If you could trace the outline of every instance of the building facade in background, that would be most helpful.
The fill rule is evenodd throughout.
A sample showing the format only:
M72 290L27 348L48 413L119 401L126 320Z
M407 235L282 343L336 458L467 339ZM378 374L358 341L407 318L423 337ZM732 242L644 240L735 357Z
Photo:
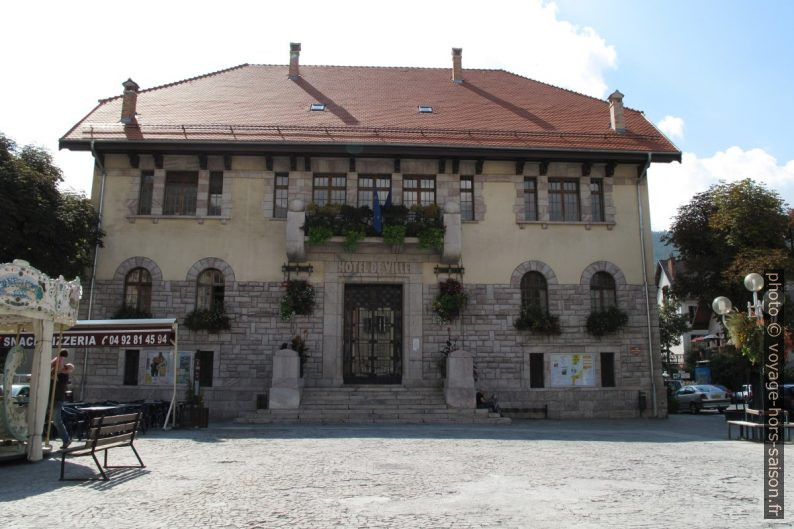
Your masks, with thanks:
M443 385L440 362L447 339L474 355L478 389L497 395L503 407L548 407L549 417L634 417L640 413L640 392L648 398L645 414L664 413L646 170L651 163L680 160L680 152L637 111L624 108L619 91L603 101L498 70L462 69L460 49L453 50L453 69L310 66L299 65L300 45L292 45L289 66L244 65L146 90L127 80L122 96L105 99L60 140L62 149L93 151L96 159L92 197L101 212L106 245L99 250L92 291L86 291L81 316L95 319L135 315L179 318L179 360L150 344L125 344L93 353L82 380L86 399L167 398L170 369L183 368L182 389L191 375L199 377L204 398L215 417L232 417L254 409L271 384L273 353L298 334L308 347L303 379L307 389L379 384L423 391ZM305 235L323 213L354 216L365 206L382 212L356 222L410 226L402 244L388 244L371 230L356 245L346 244L344 227L332 226L333 237L313 245ZM314 311L285 322L280 317L287 280L307 280L316 294ZM432 308L442 281L460 280L469 298L461 317L442 323ZM618 331L596 336L587 330L588 317L615 307L628 318ZM184 318L198 310L227 316L229 328L215 332L187 330ZM558 317L559 335L516 329L522 313ZM417 231L434 223L443 227L440 241Z

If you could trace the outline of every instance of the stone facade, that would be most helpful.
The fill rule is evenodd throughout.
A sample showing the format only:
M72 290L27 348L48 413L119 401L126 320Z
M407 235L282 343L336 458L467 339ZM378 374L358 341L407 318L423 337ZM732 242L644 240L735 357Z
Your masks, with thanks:
M650 367L649 331L654 349L659 349L655 306L647 307L639 260L634 167L618 167L613 177L605 178L605 164L594 164L588 176L581 176L581 164L549 163L547 175L580 178L581 222L548 223L547 180L536 163L523 163L523 174L514 174L516 163L460 161L368 159L289 157L207 157L207 170L200 170L196 156L164 156L163 169L155 169L152 215L136 215L141 171L154 168L153 156L140 155L140 168L129 167L126 157L108 157L107 246L100 250L98 271L93 294L86 285L84 300L91 298L91 319L110 318L123 302L125 276L137 266L150 271L152 317L179 319L179 352L213 351L212 386L201 389L213 417L233 417L256 408L258 396L267 395L271 386L274 352L296 335L305 336L308 352L304 381L306 387L329 388L342 386L343 293L346 284L390 284L402 286L402 386L409 388L440 388L444 381L438 365L448 336L474 358L480 391L496 394L503 407L532 408L548 405L549 418L638 416L640 391L648 397L647 415L651 413L652 379L656 384L657 408L662 415L665 405L659 366ZM364 239L355 253L345 252L337 239L318 247L306 246L305 263L312 270L297 273L316 287L315 313L283 323L278 315L283 289L287 223L273 217L273 183L276 173L289 173L289 200L311 201L313 174L345 173L347 203L356 204L359 174L390 174L393 203L401 204L403 174L427 174L436 176L436 201L441 205L460 200L460 175L474 175L475 220L462 225L462 280L470 300L462 317L450 324L440 324L431 309L440 281L447 279L439 253L419 248L416 240L408 240L399 254L375 238ZM81 351L76 354L75 388L85 400L171 399L171 385L124 385L125 357L124 349L90 350L87 364ZM195 217L162 216L163 183L168 170L199 170L199 195L209 171L224 170L223 215L206 217L206 199L198 203ZM224 280L224 308L230 319L231 329L215 334L188 330L183 317L196 308L197 278L207 267L219 270ZM560 336L540 336L513 328L521 306L521 277L535 270L546 278L550 313L560 317ZM591 309L589 280L598 271L608 272L615 279L618 307L629 315L629 324L616 334L595 339L584 326ZM551 384L552 354L592 354L594 375L590 386L557 388ZM605 223L592 223L589 218L589 178L604 178ZM537 176L539 221L524 222L523 177ZM544 387L530 387L530 357L536 353L544 353ZM600 353L614 354L614 387L601 387ZM178 386L177 400L183 397L186 385ZM90 303L82 302L83 319Z

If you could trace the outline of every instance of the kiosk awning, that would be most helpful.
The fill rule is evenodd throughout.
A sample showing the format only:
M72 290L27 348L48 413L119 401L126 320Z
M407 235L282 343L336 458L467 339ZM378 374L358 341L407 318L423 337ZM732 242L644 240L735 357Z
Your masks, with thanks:
M78 320L75 326L63 331L61 344L61 334L57 330L53 336L53 346L58 347L81 348L122 347L154 347L168 345L172 345L175 339L177 319L173 318L164 319L128 319L106 320ZM17 334L0 334L0 347L13 347L17 341ZM23 347L32 348L34 344L34 334L22 332L18 337Z

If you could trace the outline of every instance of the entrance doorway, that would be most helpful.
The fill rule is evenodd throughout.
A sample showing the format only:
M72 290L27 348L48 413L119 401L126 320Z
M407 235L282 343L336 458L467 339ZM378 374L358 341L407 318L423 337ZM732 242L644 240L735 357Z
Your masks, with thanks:
M402 365L402 285L353 285L347 284L344 293L344 354L343 378L345 384L401 384Z

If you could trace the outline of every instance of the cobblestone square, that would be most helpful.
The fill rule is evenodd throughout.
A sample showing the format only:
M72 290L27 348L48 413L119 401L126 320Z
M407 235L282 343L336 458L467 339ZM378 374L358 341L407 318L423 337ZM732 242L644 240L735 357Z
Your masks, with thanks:
M249 426L218 422L204 430L150 431L135 442L147 468L112 471L110 482L58 482L60 460L54 457L36 464L8 463L0 465L0 514L4 529L56 527L60 529L98 527L129 528L402 528L669 528L673 527L728 528L792 527L791 521L764 522L762 514L762 444L727 439L722 415L671 416L668 420L587 421L526 421L507 426L427 425L275 425ZM67 477L95 471L89 456L67 462ZM110 451L110 465L135 461L127 448Z

